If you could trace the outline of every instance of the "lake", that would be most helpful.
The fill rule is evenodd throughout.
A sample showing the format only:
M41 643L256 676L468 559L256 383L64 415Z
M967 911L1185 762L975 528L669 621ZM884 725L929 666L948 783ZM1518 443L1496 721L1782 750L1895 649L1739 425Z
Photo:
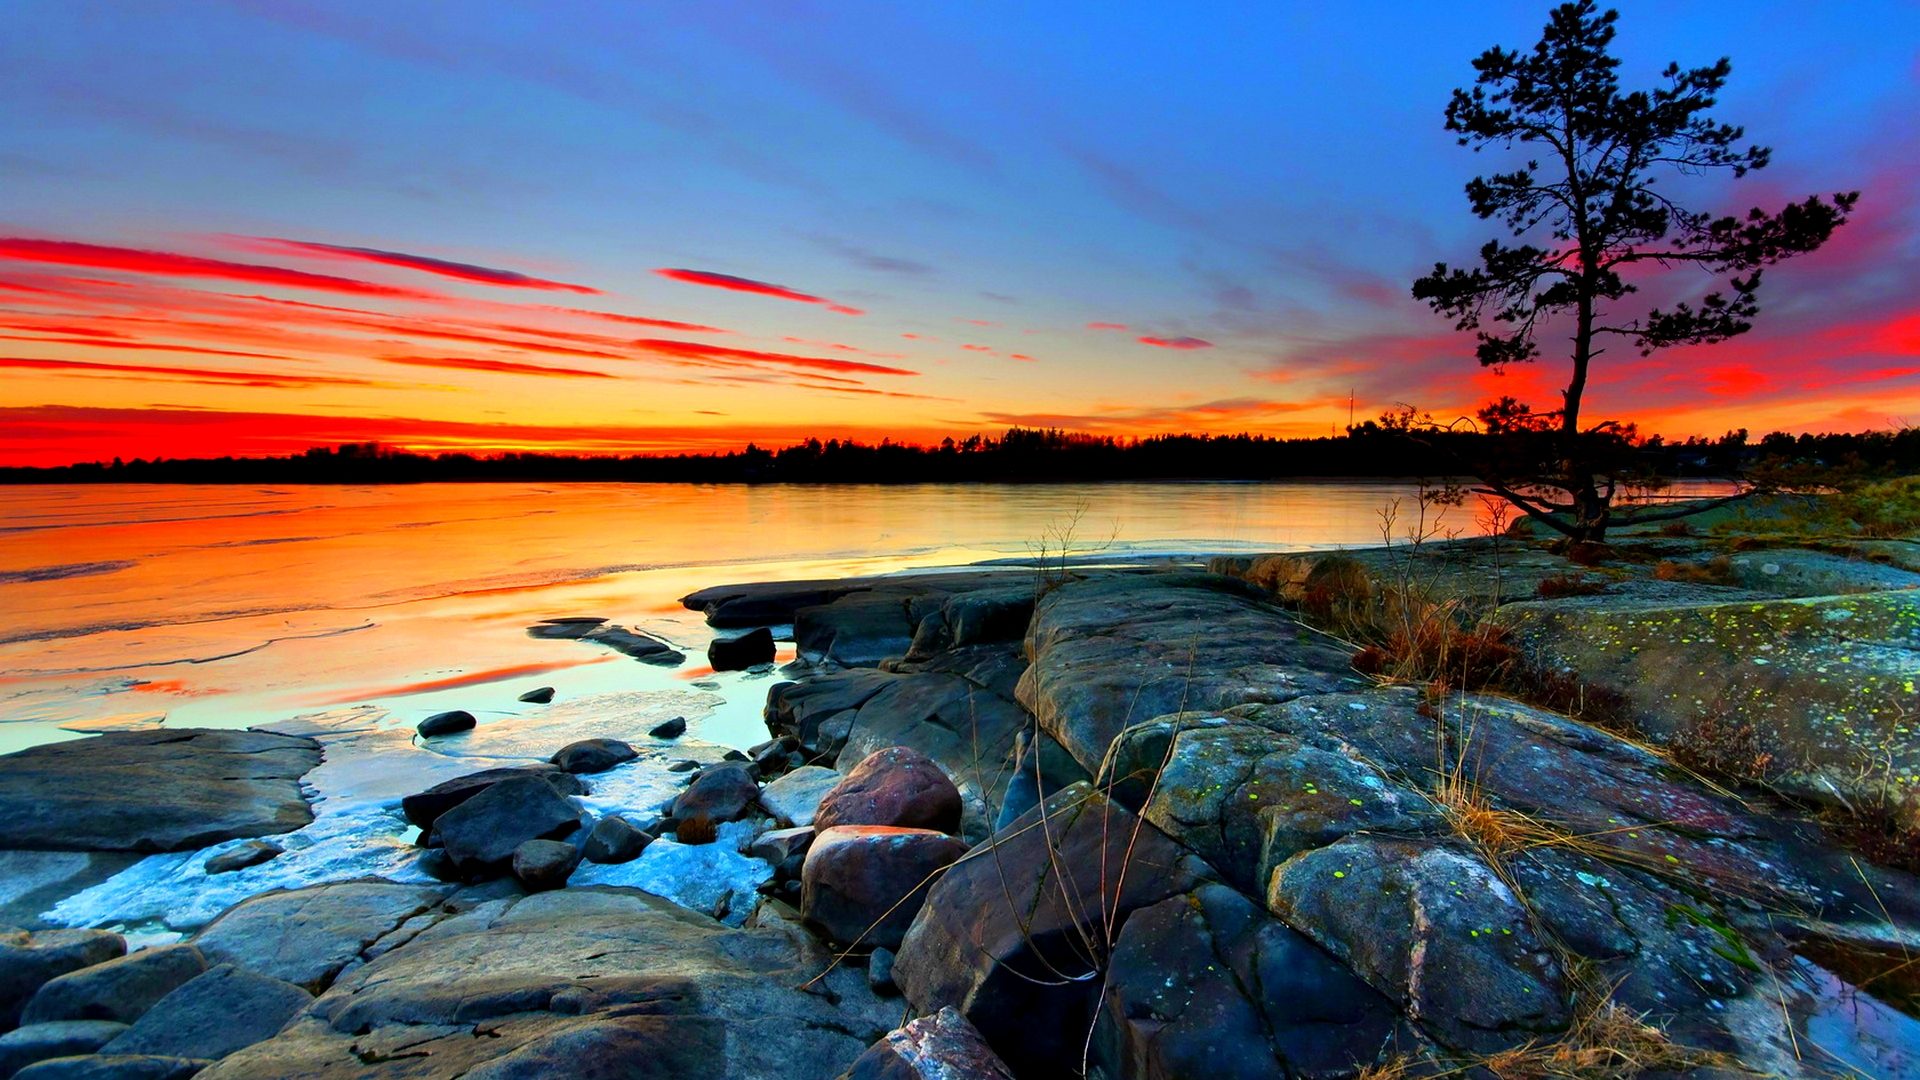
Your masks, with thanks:
M442 709L466 708L484 721L523 712L517 694L552 684L562 696L700 687L727 701L694 734L736 747L764 739L760 708L769 674L713 673L702 661L712 633L676 599L700 587L728 582L888 573L1059 553L1118 561L1181 554L1289 550L1379 543L1382 507L1416 498L1412 483L1327 482L1199 483L817 486L550 484L265 487L102 485L0 487L0 752L92 731L145 725L238 727L344 705L377 704L408 723ZM529 638L525 628L542 618L599 615L670 641L690 656L680 669L653 668L583 642ZM1443 531L1473 536L1487 529L1486 508L1471 498L1440 521Z

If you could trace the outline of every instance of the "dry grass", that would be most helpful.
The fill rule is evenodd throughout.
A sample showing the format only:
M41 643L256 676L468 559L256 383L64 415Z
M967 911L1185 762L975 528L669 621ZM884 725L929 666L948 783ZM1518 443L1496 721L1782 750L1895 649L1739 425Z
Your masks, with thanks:
M1559 1039L1534 1041L1487 1057L1477 1064L1501 1080L1632 1080L1648 1073L1682 1073L1699 1068L1745 1072L1738 1060L1726 1054L1685 1047L1674 1042L1661 1028L1606 996L1578 1012L1568 1030Z
M1653 578L1663 581L1699 584L1726 585L1731 582L1731 562L1727 556L1717 556L1702 563L1662 560L1653 567Z
M1536 587L1536 594L1539 598L1546 599L1600 594L1606 591L1608 583L1577 573L1559 574L1541 580Z

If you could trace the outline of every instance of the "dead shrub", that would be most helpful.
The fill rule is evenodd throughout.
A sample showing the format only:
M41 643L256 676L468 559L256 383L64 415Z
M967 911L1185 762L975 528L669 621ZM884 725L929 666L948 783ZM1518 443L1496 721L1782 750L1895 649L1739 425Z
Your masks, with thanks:
M1732 576L1731 562L1727 556L1721 555L1702 562L1663 560L1654 566L1653 575L1657 580L1698 584L1725 585L1730 583Z

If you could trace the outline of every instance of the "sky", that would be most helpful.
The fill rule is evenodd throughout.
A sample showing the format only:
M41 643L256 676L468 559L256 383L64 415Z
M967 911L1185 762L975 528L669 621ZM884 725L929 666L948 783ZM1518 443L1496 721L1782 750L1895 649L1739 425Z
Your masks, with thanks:
M1438 261L1463 262L1495 231L1468 211L1462 184L1513 159L1461 149L1442 128L1445 100L1487 45L1531 46L1546 4L807 2L585 3L12 0L0 62L0 464L299 451L310 445L372 440L423 451L682 452L833 437L921 442L1035 425L1122 436L1185 431L1318 435L1406 403L1448 417L1502 394L1553 407L1565 360L1549 339L1542 363L1481 371L1460 335L1409 295L1410 282ZM1775 150L1773 166L1742 181L1677 178L1672 189L1718 211L1858 188L1861 208L1826 250L1768 271L1757 330L1728 344L1600 358L1587 410L1668 435L1871 429L1920 420L1920 4L1632 2L1619 5L1624 82L1650 86L1665 62L1735 64L1717 113ZM1705 291L1709 278L1674 277L1669 292Z

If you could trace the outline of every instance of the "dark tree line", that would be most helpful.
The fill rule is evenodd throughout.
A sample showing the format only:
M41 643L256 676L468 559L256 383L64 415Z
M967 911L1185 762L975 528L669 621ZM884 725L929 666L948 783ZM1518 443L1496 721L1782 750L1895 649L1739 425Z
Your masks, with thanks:
M1413 445L1395 424L1366 421L1339 437L1280 439L1257 435L1171 435L1125 440L1046 430L1014 429L997 438L979 436L930 446L814 439L777 450L752 446L730 453L662 456L580 456L532 453L420 455L367 444L352 444L283 457L137 460L46 468L0 468L0 483L112 483L351 484L468 481L757 483L914 483L1166 480L1439 477L1445 460L1487 458L1504 445L1500 437L1468 432L1438 432L1421 438L1440 443L1441 455ZM1920 428L1893 432L1793 436L1775 433L1753 441L1745 431L1675 442L1654 438L1620 447L1639 473L1650 478L1733 477L1751 472L1762 462L1881 473L1920 472Z

